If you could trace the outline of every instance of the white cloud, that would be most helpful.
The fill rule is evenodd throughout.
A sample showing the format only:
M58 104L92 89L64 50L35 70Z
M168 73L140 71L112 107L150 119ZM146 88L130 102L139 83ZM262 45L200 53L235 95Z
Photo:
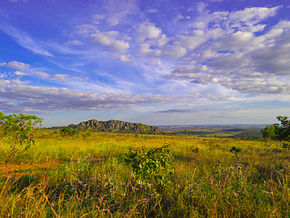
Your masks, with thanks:
M155 39L159 37L161 35L162 31L161 29L157 27L153 24L149 22L145 22L147 23L143 23L138 26L137 31L136 39L138 42L142 42L147 39Z
M197 47L203 43L207 40L206 37L203 37L203 31L199 31L201 32L200 34L196 34L193 36L180 36L177 42L175 43L185 48L191 50L195 49Z
M1 66L4 66L8 68L21 70L22 71L28 70L30 66L28 65L30 64L26 64L21 62L15 61L10 61L12 62L8 62L7 64Z
M129 47L129 43L125 41L116 39L118 37L119 33L116 31L103 32L97 31L96 33L92 34L91 33L91 38L96 42L106 47L109 47L121 52L126 51Z
M46 78L45 79L50 77L50 75L44 72L36 72L32 73L42 78Z
M146 43L141 43L143 44L140 44L139 48L140 54L148 56L155 57L159 56L161 54L161 50L160 49L156 49L155 47L155 49L151 48L150 44Z
M162 56L168 57L171 58L178 58L182 57L186 55L187 51L186 49L180 46L176 45L167 45L167 47L166 45L162 51Z
M129 42L125 41L126 40L122 39L127 37L121 35L118 31L109 31L103 32L98 29L97 26L88 24L82 24L84 25L79 25L77 28L76 33L84 37L90 38L92 41L96 43L105 47L113 49L120 52L124 52L125 51L130 47Z
M186 36L178 36L175 43L185 48L192 49L192 53L188 52L187 58L183 60L182 65L175 64L174 70L165 77L172 78L190 80L195 84L220 84L230 90L235 90L241 93L266 94L290 93L290 65L288 60L290 60L290 21L282 21L268 29L264 34L255 35L254 33L265 29L265 24L260 24L267 18L276 14L279 7L273 8L248 8L234 12L215 12L212 14L202 15L196 19L191 27L198 27L200 32L200 40L194 40L197 32L191 36L187 32ZM206 67L201 65L201 63L206 62Z
M121 55L119 59L121 59L119 60L126 63L130 63L131 62L130 57L130 55Z
M65 81L67 79L68 75L64 74L55 74L51 77L54 79L61 80L61 81Z
M0 79L0 84L3 88L5 85L9 85L11 82L8 80Z
M28 74L23 72L17 71L13 73L15 74L13 75L20 76L25 76L30 74Z
M277 10L281 7L279 6L275 7L269 8L264 7L260 7L246 8L246 9L230 13L229 17L230 21L231 22L235 24L239 24L243 23L247 25L254 25L269 17L274 16L277 12Z
M0 89L0 96L5 99L9 105L11 113L11 104L14 104L13 109L14 111L21 112L25 109L25 111L36 111L44 113L49 111L62 110L96 110L108 108L116 108L129 107L133 105L168 102L168 101L172 101L172 98L167 96L155 96L137 95L127 94L99 93L85 92L63 88L54 88L30 86L23 84L10 84L10 81L6 86ZM5 105L2 105L2 110L5 109Z

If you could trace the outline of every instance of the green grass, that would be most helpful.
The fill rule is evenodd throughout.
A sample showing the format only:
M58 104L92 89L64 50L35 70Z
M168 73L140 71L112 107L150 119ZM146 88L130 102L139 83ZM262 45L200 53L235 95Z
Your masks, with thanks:
M0 217L112 217L150 217L154 216L163 217L289 217L289 150L282 149L281 143L277 142L266 143L262 141L246 141L224 138L201 138L192 136L139 135L129 134L107 133L95 133L86 139L81 136L69 138L63 138L48 131L37 138L35 146L25 153L17 154L16 158L7 163L3 162L5 156L4 147L7 151L9 147L4 138L1 142L0 165ZM141 179L135 175L130 167L118 159L120 154L126 154L131 149L143 149L147 150L165 145L168 145L175 159L172 167L175 173L166 179L172 181L162 188L152 179ZM241 149L237 158L229 150L234 146Z
M185 129L188 131L188 135L194 136L205 137L233 138L240 139L254 139L252 138L261 139L262 137L261 128L254 128L250 127L244 128L246 127L240 128L232 128L226 127L220 128L222 127L210 128L193 128L171 128L163 129L170 134L183 135L185 135Z

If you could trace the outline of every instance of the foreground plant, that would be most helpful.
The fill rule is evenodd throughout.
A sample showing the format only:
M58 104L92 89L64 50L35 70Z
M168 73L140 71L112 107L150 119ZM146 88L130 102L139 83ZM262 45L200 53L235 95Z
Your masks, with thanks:
M14 160L18 153L26 152L35 142L34 138L35 136L37 126L41 124L42 119L34 115L17 114L9 115L5 115L2 111L0 114L0 126L2 130L4 135L8 141L10 145L8 149L3 146L5 154L5 162Z
M139 150L131 150L126 154L124 158L126 163L130 165L133 171L140 179L145 180L149 179L150 180L154 180L157 184L161 186L165 186L170 183L169 177L174 173L173 162L174 158L169 149L168 145L166 145L161 147L152 149L147 151L143 149Z

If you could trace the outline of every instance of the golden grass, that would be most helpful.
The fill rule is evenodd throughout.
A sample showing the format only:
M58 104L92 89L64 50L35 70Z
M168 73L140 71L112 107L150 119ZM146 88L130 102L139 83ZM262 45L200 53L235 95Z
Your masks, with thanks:
M150 135L141 135L113 133L94 133L89 137L61 137L48 131L43 133L36 140L35 145L26 153L18 155L13 161L6 163L0 160L0 203L2 207L0 211L0 216L7 214L16 217L44 217L48 216L61 217L108 217L113 216L140 217L156 215L162 217L262 217L266 216L282 217L289 213L289 159L289 150L282 150L280 142L248 141L224 138L208 138L189 136ZM175 159L174 167L176 172L174 176L172 185L161 191L155 190L153 181L140 182L133 180L131 168L117 161L119 155L126 153L131 149L151 149L168 144ZM89 189L84 193L80 193L76 190L69 192L69 197L64 188L57 192L59 187L73 187L78 181L87 182L90 187L101 183L100 194L94 193L93 198ZM237 158L229 151L232 146L242 149ZM105 184L112 184L112 193L107 194ZM8 150L10 146L3 140L1 146ZM99 197L104 197L104 202L100 202ZM0 154L4 156L3 149Z

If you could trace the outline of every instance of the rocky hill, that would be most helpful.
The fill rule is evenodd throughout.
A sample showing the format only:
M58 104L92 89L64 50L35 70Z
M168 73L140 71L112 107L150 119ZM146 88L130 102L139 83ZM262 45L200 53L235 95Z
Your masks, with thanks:
M82 122L76 125L74 124L69 125L70 128L77 129L81 131L86 131L84 130L90 129L94 131L119 132L133 133L156 134L165 134L163 133L165 132L157 127L147 125L138 123L133 123L122 121L116 120L102 121L94 120L90 120L88 121Z

